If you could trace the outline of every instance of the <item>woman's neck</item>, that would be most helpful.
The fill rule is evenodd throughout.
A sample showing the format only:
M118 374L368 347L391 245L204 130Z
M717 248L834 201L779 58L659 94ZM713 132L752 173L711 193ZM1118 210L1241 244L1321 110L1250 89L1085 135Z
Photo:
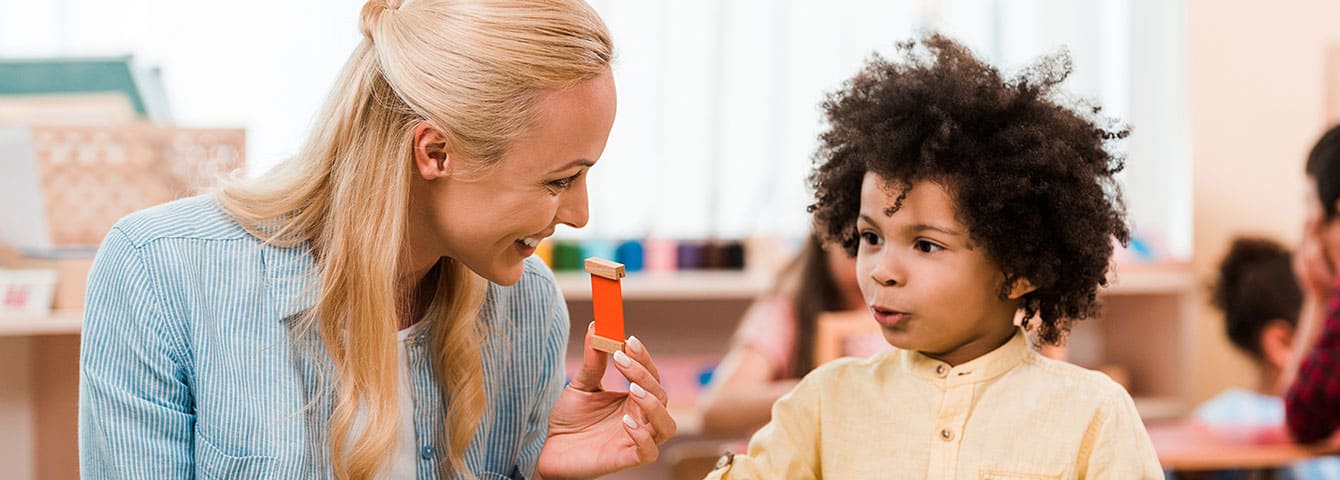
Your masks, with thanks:
M402 299L398 307L399 317L398 328L402 330L413 325L425 316L435 297L440 273L440 261L419 273L402 278L400 292L398 297Z

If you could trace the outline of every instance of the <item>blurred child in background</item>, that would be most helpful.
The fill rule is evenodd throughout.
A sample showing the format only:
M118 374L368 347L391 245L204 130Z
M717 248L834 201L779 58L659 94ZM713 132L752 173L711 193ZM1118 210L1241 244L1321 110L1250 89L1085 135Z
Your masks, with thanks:
M1212 292L1212 303L1224 313L1224 329L1233 345L1253 360L1260 369L1256 390L1235 388L1226 390L1197 408L1194 415L1201 423L1215 427L1252 429L1280 427L1284 421L1284 402L1280 395L1279 378L1292 355L1296 325L1304 297L1291 270L1291 255L1283 246L1271 240L1256 238L1237 238L1219 264L1219 276ZM1275 473L1277 478L1317 479L1324 478L1340 478L1340 458L1331 457L1300 463ZM1249 477L1246 471L1215 472L1211 478L1223 480Z
M770 292L756 300L743 317L732 341L731 348L713 375L711 383L702 399L704 433L727 435L747 435L768 422L772 403L793 388L798 380L814 368L814 342L819 316L826 312L865 309L855 275L855 262L838 246L825 247L816 235L810 235L795 258L783 268Z

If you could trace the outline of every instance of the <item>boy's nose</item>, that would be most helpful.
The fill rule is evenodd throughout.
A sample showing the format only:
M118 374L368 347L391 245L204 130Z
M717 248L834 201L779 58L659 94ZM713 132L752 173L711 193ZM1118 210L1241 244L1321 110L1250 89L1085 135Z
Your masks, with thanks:
M896 286L899 282L898 277L892 273L892 269L888 268L885 262L881 262L872 270L870 275L873 280L880 285L886 287Z

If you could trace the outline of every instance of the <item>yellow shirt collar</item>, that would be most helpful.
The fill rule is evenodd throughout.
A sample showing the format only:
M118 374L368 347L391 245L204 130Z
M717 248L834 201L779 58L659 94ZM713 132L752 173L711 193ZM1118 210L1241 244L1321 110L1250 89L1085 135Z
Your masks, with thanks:
M1028 355L1033 353L1029 348L1022 329L1016 329L1014 334L1005 344L986 354L957 366L953 366L915 351L899 351L905 368L916 376L949 386L980 382L992 379L1014 368Z

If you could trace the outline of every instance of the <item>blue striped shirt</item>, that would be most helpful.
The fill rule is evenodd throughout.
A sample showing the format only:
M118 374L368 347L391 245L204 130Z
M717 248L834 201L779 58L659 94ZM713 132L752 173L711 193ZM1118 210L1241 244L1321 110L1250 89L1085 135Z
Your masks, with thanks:
M100 248L89 278L81 349L79 427L81 473L84 478L331 478L327 422L332 408L330 382L317 373L326 363L311 334L296 329L298 314L312 306L313 259L307 248L281 248L264 245L219 208L211 197L194 197L154 207L128 216L115 225ZM548 414L564 383L563 357L569 330L568 312L549 269L534 257L527 259L521 282L509 287L490 284L481 315L489 331L480 347L488 409L465 457L470 470L482 480L534 478L535 464L547 433ZM407 345L418 455L418 480L437 479L445 463L443 397L434 380L426 331Z

